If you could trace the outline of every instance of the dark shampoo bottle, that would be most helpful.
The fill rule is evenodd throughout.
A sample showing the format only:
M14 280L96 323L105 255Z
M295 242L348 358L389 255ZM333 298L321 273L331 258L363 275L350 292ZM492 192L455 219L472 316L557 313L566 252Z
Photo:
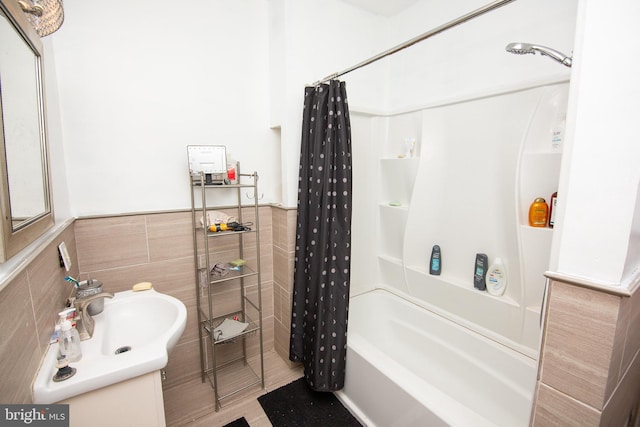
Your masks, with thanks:
M441 251L439 245L434 245L432 249L430 261L429 273L432 275L440 275L442 266L441 259Z
M487 255L482 253L476 254L474 277L474 288L481 290L486 290L486 276L488 267L488 260Z

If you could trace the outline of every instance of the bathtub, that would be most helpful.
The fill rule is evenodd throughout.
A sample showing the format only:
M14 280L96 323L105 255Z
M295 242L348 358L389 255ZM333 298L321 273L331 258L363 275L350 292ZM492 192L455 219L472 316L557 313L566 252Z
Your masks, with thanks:
M536 361L435 314L386 290L377 289L351 298L350 303L345 387L336 394L346 407L364 424L370 427L411 426L528 426L537 370Z

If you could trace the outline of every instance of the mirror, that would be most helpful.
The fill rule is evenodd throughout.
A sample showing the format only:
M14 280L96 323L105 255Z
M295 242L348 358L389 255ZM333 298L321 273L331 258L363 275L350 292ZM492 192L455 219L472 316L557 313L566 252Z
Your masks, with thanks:
M0 251L0 261L4 261L25 247L53 225L53 215L49 183L46 120L42 72L42 46L39 38L24 16L17 3L10 0L0 0L0 207L2 218L2 247Z

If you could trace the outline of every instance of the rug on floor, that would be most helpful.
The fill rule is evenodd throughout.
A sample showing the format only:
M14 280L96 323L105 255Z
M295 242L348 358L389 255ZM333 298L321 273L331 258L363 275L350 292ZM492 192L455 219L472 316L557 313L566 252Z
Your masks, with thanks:
M259 397L258 400L274 427L325 427L330 426L353 427L363 427L331 392L316 392L309 388L304 377L293 382Z
M250 426L244 417L237 419L229 423L224 425L223 427L250 427Z

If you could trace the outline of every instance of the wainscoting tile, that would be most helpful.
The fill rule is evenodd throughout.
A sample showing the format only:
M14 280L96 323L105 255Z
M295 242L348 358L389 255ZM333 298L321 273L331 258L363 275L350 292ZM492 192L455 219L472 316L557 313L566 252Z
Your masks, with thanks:
M627 334L629 327L629 323L631 316L631 298L619 296L619 301L618 316L612 350L610 369L605 390L605 400L606 402L614 391L627 367L623 365L624 354Z
M172 213L146 215L149 249L149 257L151 262L186 257L193 257L193 229L192 225L191 212L178 212Z
M263 317L273 316L274 312L274 299L273 282L262 282L262 299ZM248 286L247 289L247 295L251 301L257 304L258 299L257 294L257 283L256 285Z
M616 324L618 317L619 297L589 289L553 281L551 285L545 342L542 352L543 364L540 378L543 383L599 410L603 408L606 397L606 386L612 360L613 343L616 331Z
M288 252L294 252L295 250L296 235L297 217L297 209L291 209L287 211L287 222L286 233L287 231L286 240L286 244L287 244L286 248Z
M72 226L70 227L45 248L41 253L26 269L28 278L29 288L36 317L36 323L38 334L38 340L42 353L46 351L58 314L64 307L67 299L73 291L73 286L63 279L68 275L78 277L78 263L74 262L69 272L59 265L58 251L57 247L60 242L65 241L70 254L75 252L75 240Z
M602 414L601 426L634 426L632 423L627 424L633 417L639 415L635 412L637 409L636 405L640 402L640 355L637 353L629 367L625 371L620 383L606 406ZM640 417L635 421L640 423Z
M286 243L286 211L278 207L274 207L272 210L272 224L273 242L274 246L280 247L284 247Z
M274 295L273 293L274 313L274 317L276 321L282 322L282 313L281 296L282 289L280 285L274 282L273 287Z
M192 378L201 378L199 348L198 341L197 340L177 344L169 355L168 365L165 367L166 375L166 379L163 383L163 389L170 388L185 382Z
M629 326L627 329L627 333L622 365L622 372L624 372L627 368L640 349L640 288L637 288L629 301L630 308L629 309Z
M531 425L535 427L559 426L572 427L594 427L599 426L600 414L597 410L582 403L550 387L539 383L537 393L536 405L533 415Z
M276 321L274 323L274 348L279 355L284 359L282 360L288 361L290 346L290 327L288 323L283 323Z
M274 280L273 254L273 248L270 244L269 246L261 245L260 252L261 276L262 282L269 282Z
M75 222L75 229L79 263L81 272L117 267L130 266L149 262L147 241L146 220L144 215L89 219L80 219Z
M135 283L146 281L151 282L158 292L166 293L182 300L195 299L195 276L192 257L141 264L133 266L115 267L110 269L83 271L83 275L90 274L92 278L102 280L104 290L110 292L117 292L129 290Z
M269 206L263 206L259 208L260 222L260 244L269 246L273 245L273 222L271 212L272 208Z
M288 252L286 252L280 248L274 247L273 253L274 277L274 281L279 284L284 288L290 290L292 289L294 266L294 257Z
M196 341L199 339L198 328L197 307L197 302L195 298L187 300L182 300L186 307L187 311L187 322L183 333L178 342L178 344L181 344L192 341Z
M34 310L32 306L28 283L27 274L23 271L0 292L0 323L2 327L2 340L0 340L0 360L2 360L2 381L0 381L0 401L4 404L26 404L32 402L31 383L39 367L40 360L43 354L39 345Z
M273 277L275 282L283 286L287 284L289 280L287 276L288 266L287 253L281 247L274 246L273 251Z

